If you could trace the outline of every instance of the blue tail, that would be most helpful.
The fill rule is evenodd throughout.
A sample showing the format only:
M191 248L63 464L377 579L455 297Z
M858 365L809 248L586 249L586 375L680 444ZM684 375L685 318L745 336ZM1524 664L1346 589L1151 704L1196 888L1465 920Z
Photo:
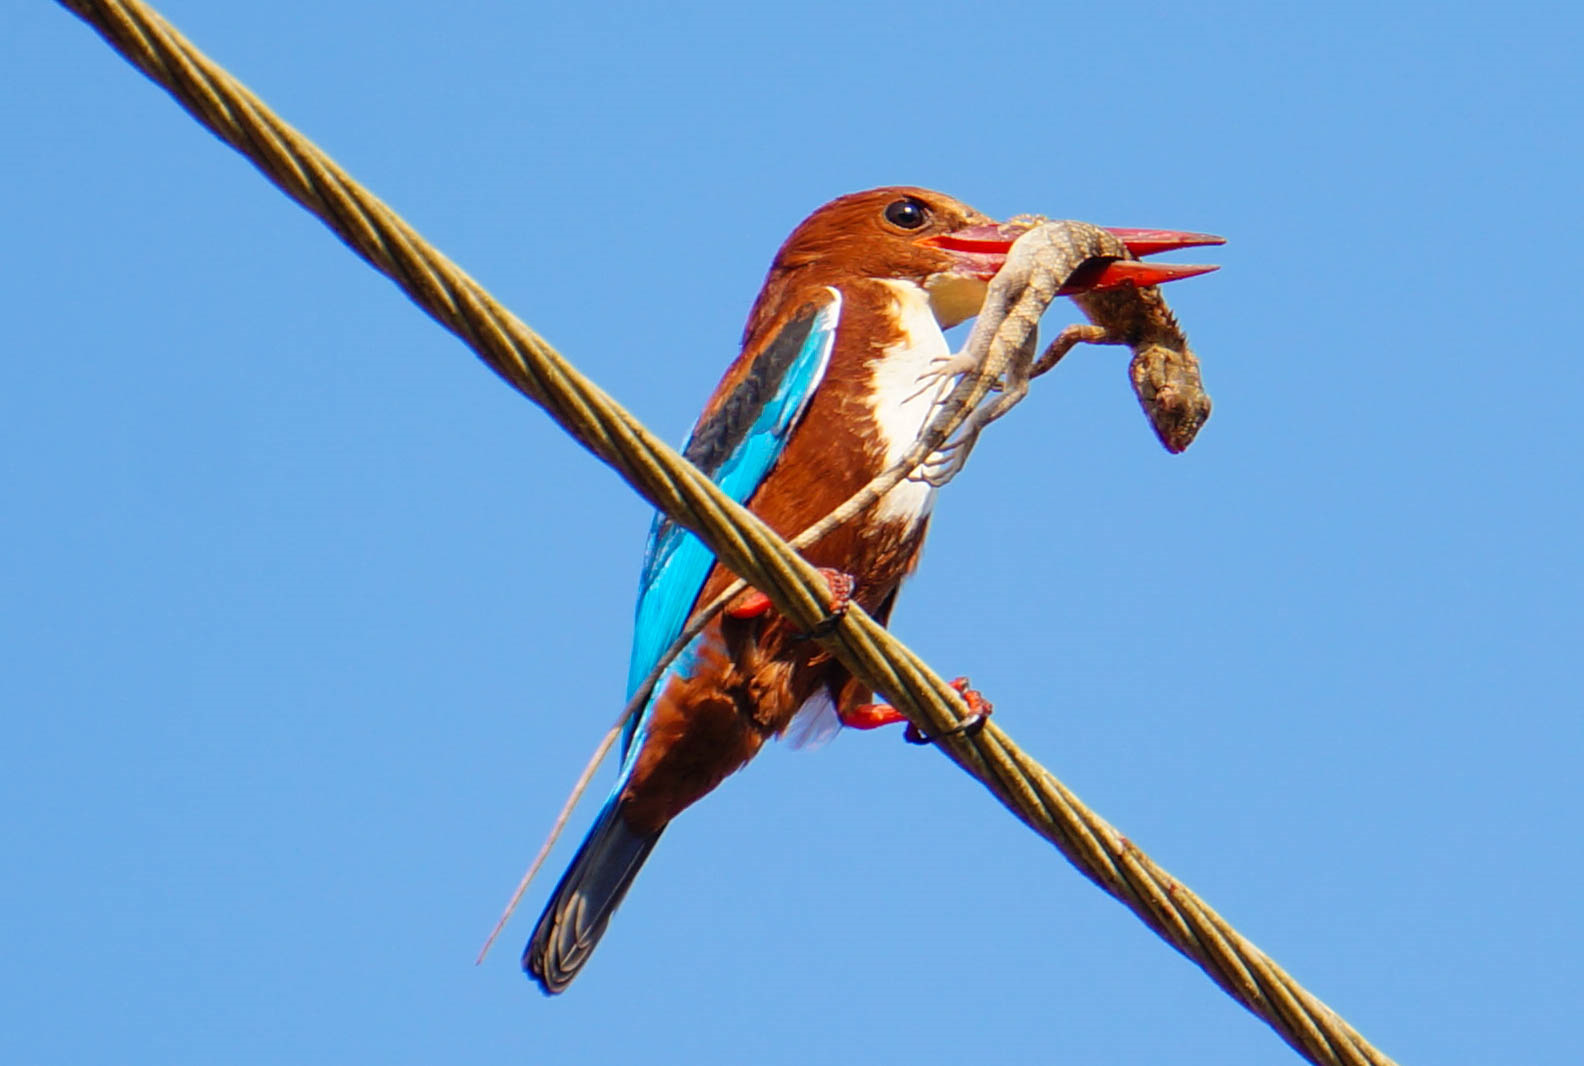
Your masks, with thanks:
M620 813L620 792L608 800L565 874L556 887L522 955L522 966L548 996L562 992L585 964L646 858L664 830L643 836L630 828Z

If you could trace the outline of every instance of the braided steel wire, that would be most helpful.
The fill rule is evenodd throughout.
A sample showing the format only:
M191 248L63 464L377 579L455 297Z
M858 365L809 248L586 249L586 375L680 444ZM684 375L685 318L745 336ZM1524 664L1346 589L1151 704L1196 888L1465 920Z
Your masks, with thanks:
M811 632L823 620L830 593L821 575L776 534L651 433L392 212L145 5L132 0L60 0L204 125L256 165L272 182L328 225L355 252L394 281L428 314L464 341L500 376L546 410L562 427L657 507L701 538L732 571L769 596L780 613ZM1387 1066L1391 1061L1198 898L1090 809L992 722L973 735L946 735L939 745L958 765L981 782L1024 823L1056 846L1083 874L1125 905L1312 1063ZM958 692L855 605L822 640L854 675L883 695L930 735L946 733L971 714Z

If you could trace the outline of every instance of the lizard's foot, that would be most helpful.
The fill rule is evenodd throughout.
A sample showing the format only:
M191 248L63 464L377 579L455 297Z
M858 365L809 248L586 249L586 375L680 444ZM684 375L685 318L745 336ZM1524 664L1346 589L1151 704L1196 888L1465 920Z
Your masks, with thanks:
M932 454L909 476L909 480L922 482L936 488L942 487L954 478L963 468L978 436L978 431L969 424L963 431L958 439L947 444Z
M931 361L929 368L922 372L917 379L919 386L904 402L912 400L933 390L943 391L946 384L956 377L975 370L980 362L968 350L953 355L937 357Z

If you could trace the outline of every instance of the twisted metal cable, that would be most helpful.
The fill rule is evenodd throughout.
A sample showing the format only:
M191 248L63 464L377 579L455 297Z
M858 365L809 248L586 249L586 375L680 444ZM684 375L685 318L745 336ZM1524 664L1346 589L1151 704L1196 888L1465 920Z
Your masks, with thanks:
M393 213L146 6L134 0L60 0L202 123L256 165L270 180L329 226L351 249L398 284L424 311L463 340L500 376L546 410L558 423L657 507L701 538L725 565L768 596L783 615L809 631L822 619L829 592L821 575L767 527L642 426ZM1095 813L991 723L974 737L951 736L940 743L944 751L1101 888L1113 895L1312 1063L1389 1066L1390 1060ZM933 735L949 730L969 713L959 694L855 605L824 642L851 672Z

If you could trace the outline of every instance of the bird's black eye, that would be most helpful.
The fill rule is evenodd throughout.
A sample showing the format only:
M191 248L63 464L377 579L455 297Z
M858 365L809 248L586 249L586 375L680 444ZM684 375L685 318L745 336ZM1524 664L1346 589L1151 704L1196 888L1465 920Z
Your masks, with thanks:
M884 210L886 220L899 228L911 230L921 228L928 218L928 210L924 204L910 197L891 202Z

